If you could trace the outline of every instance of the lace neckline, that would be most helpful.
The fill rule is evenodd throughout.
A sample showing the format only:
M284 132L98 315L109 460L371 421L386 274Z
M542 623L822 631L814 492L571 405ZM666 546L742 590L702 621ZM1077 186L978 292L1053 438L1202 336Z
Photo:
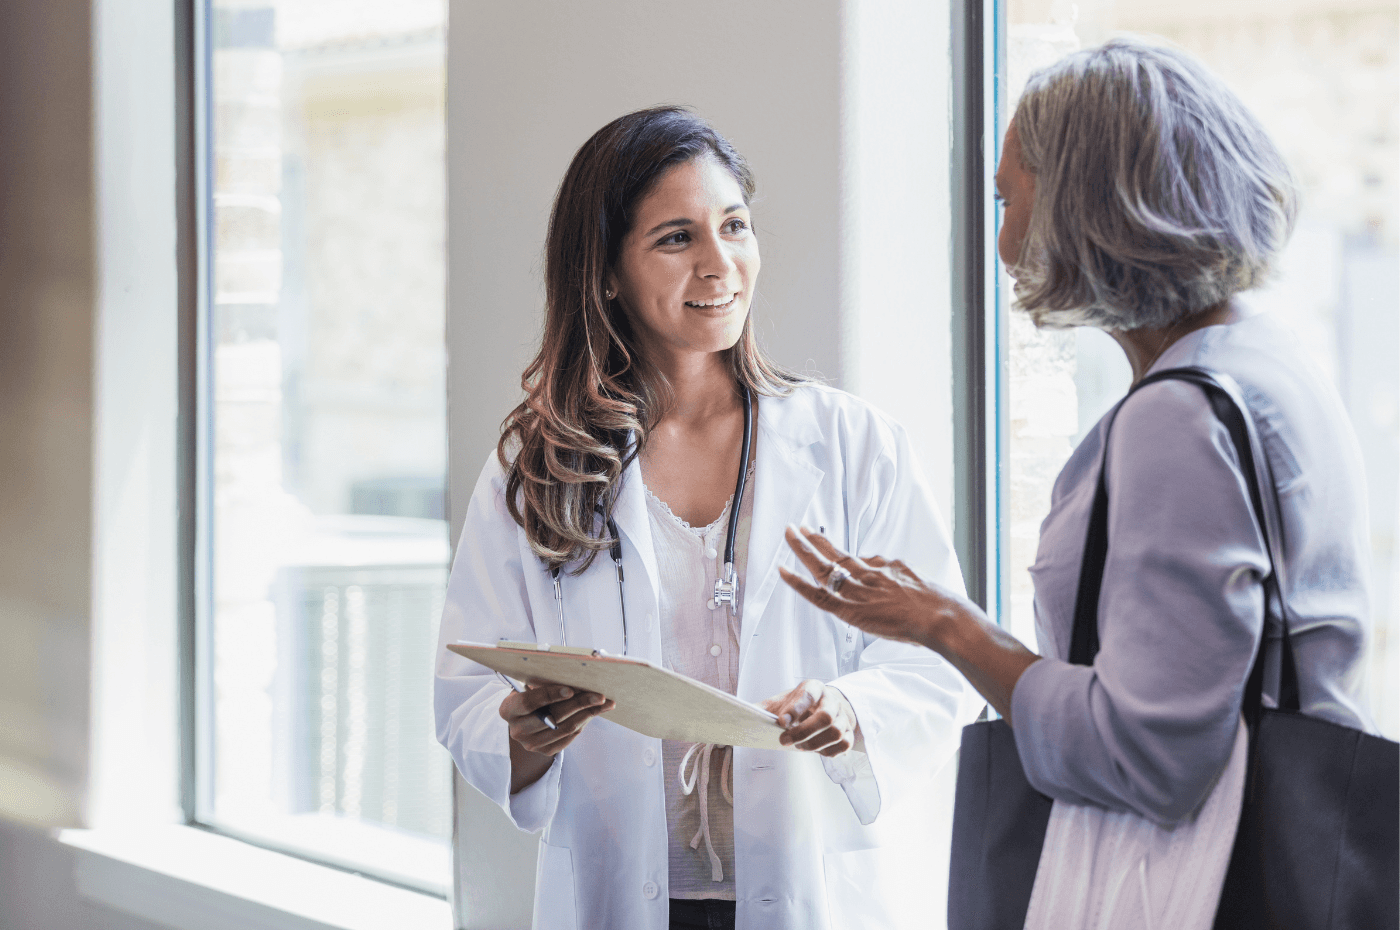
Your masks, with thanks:
M655 503L676 525L699 538L706 537L726 520L733 504L734 495L731 493L718 517L708 525L697 527L676 515L665 501L659 498L643 480L643 485L647 498ZM750 462L746 476L746 488L752 483L756 463L756 459Z

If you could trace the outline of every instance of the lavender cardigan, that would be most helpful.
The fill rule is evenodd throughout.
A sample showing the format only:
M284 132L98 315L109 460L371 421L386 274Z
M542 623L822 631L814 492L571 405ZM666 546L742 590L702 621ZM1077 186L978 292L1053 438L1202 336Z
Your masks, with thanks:
M1247 677L1265 618L1261 580L1270 565L1230 438L1197 386L1165 381L1133 394L1113 424L1108 454L1109 548L1099 608L1101 649L1092 668L1067 664L1080 561L1103 450L1106 417L1078 446L1057 479L1032 570L1040 659L1025 672L1013 692L1012 711L1017 747L1031 785L1055 799L1130 811L1167 825L1195 811L1226 765ZM1262 313L1236 323L1195 330L1170 347L1150 370L1194 365L1228 373L1241 385L1271 466L1280 503L1293 638L1304 714L1375 731L1360 695L1361 661L1368 634L1368 523L1362 459L1350 424L1334 388L1308 363L1290 332ZM1265 694L1277 693L1279 611L1273 603L1268 610Z

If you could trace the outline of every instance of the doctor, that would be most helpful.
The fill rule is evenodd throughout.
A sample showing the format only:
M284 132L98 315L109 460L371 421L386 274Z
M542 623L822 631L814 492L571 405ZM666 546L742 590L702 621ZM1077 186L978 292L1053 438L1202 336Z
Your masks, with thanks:
M536 928L906 928L927 924L929 871L939 859L928 834L930 785L980 704L954 668L929 651L869 636L808 604L779 579L778 568L796 565L783 533L790 523L817 526L850 551L900 551L920 573L960 591L957 563L902 428L858 399L778 369L757 346L749 312L760 264L750 212L753 179L742 157L704 121L682 108L659 108L629 114L600 129L575 155L555 199L546 248L546 319L541 349L523 377L527 399L512 412L471 498L450 581L439 645L460 640L566 642L649 659L770 708L785 723L791 752L678 744L646 737L607 720L607 697L546 684L518 694L486 669L439 648L435 698L438 735L467 781L500 806L519 829L543 833L536 878Z

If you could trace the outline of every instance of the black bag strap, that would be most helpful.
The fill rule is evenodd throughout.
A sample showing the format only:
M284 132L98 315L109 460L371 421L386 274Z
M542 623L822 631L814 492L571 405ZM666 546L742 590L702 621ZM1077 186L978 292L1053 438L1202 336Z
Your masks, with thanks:
M1098 608L1102 577L1108 549L1108 494L1106 484L1108 437L1118 411L1137 390L1160 381L1179 380L1195 384L1204 390L1217 418L1225 425L1235 447L1270 560L1271 570L1264 580L1266 611L1270 591L1277 599L1283 626L1279 705L1283 710L1299 711L1300 703L1296 666L1287 616L1287 608L1278 578L1282 552L1275 547L1276 535L1270 533L1256 466L1252 426L1237 385L1228 376L1200 368L1186 367L1164 370L1142 379L1112 413L1104 434L1104 449L1081 566L1069 660L1075 664L1092 665L1099 648ZM1263 631L1245 689L1243 709L1247 724L1253 729L1262 714L1264 640Z

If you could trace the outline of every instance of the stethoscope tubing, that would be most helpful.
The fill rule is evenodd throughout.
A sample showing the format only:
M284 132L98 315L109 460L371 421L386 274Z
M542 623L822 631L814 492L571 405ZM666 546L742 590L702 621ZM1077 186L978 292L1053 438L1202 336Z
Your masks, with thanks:
M732 572L733 568L739 514L745 490L751 444L752 424L752 404L749 387L744 386L744 430L741 447L741 459L732 506L730 511L725 549L725 574Z
M724 556L723 576L715 582L715 603L728 602L732 609L737 608L738 598L737 574L734 568L735 548L739 514L745 492L752 437L752 400L749 387L743 386L744 431L741 446L741 461L729 517ZM607 515L605 525L610 537L609 555L614 562L623 634L623 655L628 653L628 632L625 602L625 586L620 535L614 519ZM568 646L560 566L551 566L550 571L557 605L561 645ZM600 515L604 512L601 503L596 508Z

